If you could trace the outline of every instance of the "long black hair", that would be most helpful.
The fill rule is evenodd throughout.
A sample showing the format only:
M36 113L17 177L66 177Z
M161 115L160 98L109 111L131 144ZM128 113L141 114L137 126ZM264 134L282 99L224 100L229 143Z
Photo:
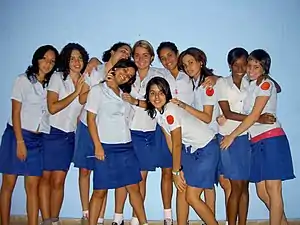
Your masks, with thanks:
M169 84L168 83L164 78L160 77L153 77L148 83L146 88L146 92L145 97L147 105L146 111L147 111L149 116L153 119L156 117L156 113L157 113L154 106L150 101L150 92L151 86L156 85L163 93L166 97L166 105L172 98L172 96ZM161 112L159 113L163 114L164 110L164 107L163 107Z
M89 60L89 56L87 52L84 47L77 43L68 43L61 51L60 56L60 60L58 66L58 70L59 72L63 72L63 80L67 80L66 79L69 74L70 70L69 66L71 57L71 54L73 50L78 50L80 53L82 57L83 61L83 67L81 71L80 70L81 74L83 74L87 65Z
M42 83L44 88L45 87L47 86L52 75L56 69L57 67L57 63L59 56L59 54L56 48L51 45L43 45L45 46L40 46L34 53L32 59L32 65L28 66L28 67L25 73L30 82L33 83L37 82L37 78L39 70L39 66L38 61L43 58L47 51L48 52L50 50L54 52L55 56L55 64L50 72L46 74L45 75L43 83Z
M115 51L114 52L118 50L120 48L124 46L126 46L130 48L131 50L131 46L128 44L124 42L119 42L117 43L116 43L109 49L103 52L102 61L104 62L108 62L110 60L111 56L111 51Z

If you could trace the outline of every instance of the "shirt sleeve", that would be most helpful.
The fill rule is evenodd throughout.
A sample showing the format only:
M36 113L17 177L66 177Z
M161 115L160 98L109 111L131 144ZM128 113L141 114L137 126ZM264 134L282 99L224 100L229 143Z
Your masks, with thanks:
M181 122L180 111L181 109L177 106L171 103L167 106L169 106L165 114L166 115L165 120L166 118L166 123L169 127L169 130L172 131L176 129L177 128L181 127Z
M19 102L22 102L24 99L24 91L26 83L24 82L25 80L23 76L20 76L15 80L12 91L11 99L15 100Z
M105 69L103 65L100 65L100 66L92 70L92 71L89 78L89 83L86 83L91 87L98 84L105 79L105 75L104 70Z
M216 97L217 101L228 101L228 86L224 78L219 78L216 85L215 84L216 88L215 86L216 92Z
M211 87L205 88L201 87L202 91L201 89L201 96L202 94L201 98L203 101L203 106L208 105L215 105L217 101L217 98L216 87Z
M274 84L268 80L263 80L260 85L259 85L257 89L257 93L256 95L257 97L262 96L271 96L272 91L274 87Z
M99 91L99 86L94 86L96 87L92 87L92 88L88 94L87 102L86 103L84 109L95 114L97 114L100 108L100 101L101 101L99 97L100 96Z
M62 81L62 77L61 73L55 73L51 76L48 87L48 91L52 91L58 94L60 93Z

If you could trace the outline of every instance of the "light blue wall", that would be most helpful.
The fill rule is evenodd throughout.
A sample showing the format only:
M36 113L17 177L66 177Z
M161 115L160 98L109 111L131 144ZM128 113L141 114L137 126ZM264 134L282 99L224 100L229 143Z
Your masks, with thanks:
M161 41L171 40L177 44L181 51L192 45L202 48L208 56L208 65L213 68L218 74L227 75L229 71L226 62L226 54L232 47L243 46L250 51L256 48L265 48L270 54L272 58L272 75L280 84L283 90L279 97L279 117L288 135L292 149L296 176L300 171L300 141L298 128L300 124L299 115L300 108L299 91L300 78L298 73L300 45L300 1L296 0L281 1L277 0L229 0L225 1L219 0L151 1L130 0L124 1L115 0L105 1L54 0L50 1L30 0L24 1L0 0L0 61L1 91L0 130L3 131L10 111L10 103L9 99L13 80L16 76L24 71L30 63L33 52L39 46L43 44L53 44L60 50L67 42L78 42L85 46L91 56L101 57L102 52L111 46L114 42L121 41L132 43L139 39L149 40L156 48ZM81 211L77 183L77 171L73 167L67 177L65 201L61 213L61 217L81 217ZM163 215L160 194L160 172L150 173L148 185L148 197L146 201L147 214L149 219L161 219ZM284 182L283 192L287 217L292 218L300 218L300 179ZM249 219L264 219L268 217L268 212L256 196L254 186L251 185L251 197L249 215ZM12 214L25 214L25 196L22 177L20 178L13 196ZM222 190L217 188L217 219L225 219L224 200ZM113 214L113 195L111 191L108 202L106 217L111 218ZM125 217L130 219L131 211L128 202L125 211ZM161 66L156 58L154 65ZM193 212L190 219L197 219Z

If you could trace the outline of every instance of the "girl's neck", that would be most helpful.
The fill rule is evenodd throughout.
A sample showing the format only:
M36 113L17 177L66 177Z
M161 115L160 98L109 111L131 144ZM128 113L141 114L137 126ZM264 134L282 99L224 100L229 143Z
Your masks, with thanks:
M170 70L170 72L175 79L176 79L179 73L178 67L177 67L172 70Z
M36 79L41 83L43 83L45 79L45 74L44 73L40 73L40 72L36 75Z
M71 79L73 82L74 83L76 83L79 78L81 74L79 73L75 73L70 71L69 75Z
M147 75L150 68L151 67L148 67L144 69L138 69L138 74L140 78L140 80L143 80Z
M241 82L243 78L243 76L236 75L232 74L233 83L240 89L241 85Z
M114 65L113 64L110 59L106 64L105 62L105 69L106 73L110 70L111 70Z

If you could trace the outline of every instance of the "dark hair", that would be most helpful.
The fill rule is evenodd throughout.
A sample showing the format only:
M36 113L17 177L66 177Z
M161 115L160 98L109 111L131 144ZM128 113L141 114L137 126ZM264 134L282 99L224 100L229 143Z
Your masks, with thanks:
M205 53L201 50L195 47L191 47L187 49L180 54L178 60L178 69L186 73L186 72L183 65L183 57L187 55L191 55L197 62L202 62L202 66L200 70L200 81L198 85L200 86L204 81L206 77L213 76L213 69L207 68L206 66L207 62L207 58ZM193 88L195 88L194 81L193 83Z
M113 70L114 70L118 68L130 68L128 67L134 68L135 72L135 75L129 79L126 83L119 85L119 87L123 92L130 93L131 91L131 87L135 81L136 79L136 73L138 69L135 63L130 59L121 59L110 69Z
M175 43L167 41L168 42L161 42L156 51L159 58L160 58L160 54L161 50L167 48L174 52L177 55L179 51L178 50L177 45L176 47Z
M243 57L245 57L247 59L249 55L247 51L244 48L238 47L231 49L228 54L227 57L227 59L228 65L232 66L237 60Z
M131 50L131 46L127 43L123 42L119 42L117 43L116 43L109 49L103 52L102 61L104 62L108 62L110 60L111 56L111 51L116 51L120 48L124 46L126 46L130 48Z
M261 49L257 49L253 51L249 54L248 61L253 60L258 60L261 65L264 71L264 74L262 75L269 75L270 71L271 63L271 58L270 56L265 50Z
M59 72L63 72L63 80L67 80L66 79L69 74L70 70L69 65L72 51L74 50L78 50L80 53L82 57L83 61L83 67L81 71L79 72L83 73L84 72L89 60L89 56L87 52L84 47L77 43L69 43L61 50L60 55L60 61L58 66L58 70Z
M55 64L50 72L46 74L45 75L43 83L42 83L45 88L48 84L51 77L53 73L56 69L57 67L57 63L59 56L59 54L56 48L51 45L43 45L45 46L40 46L34 53L32 59L32 65L28 66L28 67L25 73L26 73L27 77L31 83L33 83L37 82L37 77L39 70L39 66L38 61L43 58L47 51L48 52L50 50L54 52L55 56Z
M157 113L154 106L153 105L150 101L149 99L150 97L150 90L151 86L156 85L163 93L166 97L166 103L168 103L172 98L172 96L169 84L164 78L160 77L153 77L148 83L146 89L145 100L146 98L147 106L146 111L147 111L149 116L153 119L156 117L156 113ZM162 115L164 111L164 106L161 113Z

